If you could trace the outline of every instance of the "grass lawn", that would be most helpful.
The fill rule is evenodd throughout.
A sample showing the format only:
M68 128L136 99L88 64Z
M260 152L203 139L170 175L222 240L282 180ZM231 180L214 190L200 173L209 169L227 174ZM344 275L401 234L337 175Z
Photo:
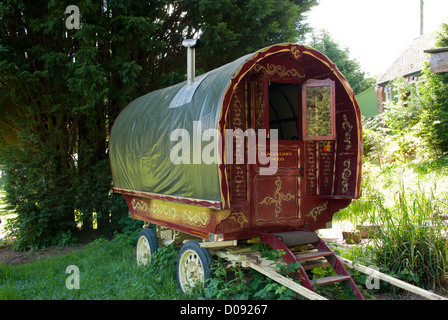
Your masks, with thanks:
M15 266L0 264L0 299L15 299L26 300L39 299L48 300L52 299L73 300L119 300L123 299L132 300L147 299L158 300L186 299L177 286L175 274L175 263L165 254L156 264L149 266L138 266L135 261L134 238L118 234L113 240L98 239L91 243L84 249L61 256L39 260L32 263ZM73 277L74 273L68 266L76 266L79 270L79 289L74 288L69 290L66 285L67 281L71 285L75 284Z

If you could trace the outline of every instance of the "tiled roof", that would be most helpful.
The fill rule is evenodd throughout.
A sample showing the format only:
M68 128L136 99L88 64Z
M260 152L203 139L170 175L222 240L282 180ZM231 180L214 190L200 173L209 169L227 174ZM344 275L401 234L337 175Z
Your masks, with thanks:
M433 47L435 42L434 38L434 34L427 34L414 39L409 45L392 64L388 69L381 77L376 84L380 85L399 77L409 75L416 73L420 71L424 68L424 63L429 61L429 54L423 52L425 50Z

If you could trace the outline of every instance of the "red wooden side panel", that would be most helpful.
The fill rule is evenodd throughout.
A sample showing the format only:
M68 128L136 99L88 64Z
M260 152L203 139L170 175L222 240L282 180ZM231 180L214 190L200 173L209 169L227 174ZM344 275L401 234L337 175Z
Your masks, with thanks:
M249 166L246 151L242 154L234 152L242 148L237 139L234 139L232 148L234 151L232 157L233 164L226 164L226 171L228 176L231 213L229 217L217 226L216 233L243 233L251 227L250 216L250 201ZM232 96L226 118L227 129L246 131L250 124L248 101L248 84L244 79L236 88ZM246 138L243 143L247 143Z
M229 165L228 168L230 172L230 195L232 203L244 202L248 200L247 192L248 184L248 166L246 153L242 154L235 152L236 150L245 149L244 142L245 144L245 138L242 143L236 139L233 143L233 165ZM245 132L248 126L248 112L245 81L236 88L236 89L232 98L228 115L228 129L232 129L234 130L239 129Z

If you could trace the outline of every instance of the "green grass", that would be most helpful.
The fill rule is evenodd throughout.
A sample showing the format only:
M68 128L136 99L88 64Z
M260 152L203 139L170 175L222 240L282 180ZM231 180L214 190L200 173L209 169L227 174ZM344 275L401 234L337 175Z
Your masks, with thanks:
M148 266L138 266L135 261L134 236L116 235L112 241L103 239L95 240L84 249L61 256L39 260L31 263L15 266L0 264L0 300L294 300L303 298L290 290L268 278L252 270L226 270L220 260L216 260L213 269L214 276L210 278L204 290L195 290L189 295L183 295L177 285L176 276L176 263L178 250L171 246L160 248L153 258L153 262ZM67 279L71 285L72 272L67 272L68 266L76 266L79 270L79 289L68 289L66 285ZM325 293L341 294L333 289Z
M356 255L362 264L375 264L382 271L400 279L428 289L440 288L448 269L448 223L442 219L442 215L448 214L448 171L446 166L442 164L420 164L391 165L380 168L365 161L363 169L363 194L361 198L352 202L350 206L336 215L337 220L349 220L353 225L366 224L380 226L380 231L367 247L363 247Z
M134 237L118 235L111 241L101 239L93 241L84 249L62 256L39 260L32 263L16 266L12 266L0 264L0 299L9 299L31 300L36 299L49 300L53 299L64 300L130 300L149 299L154 300L185 299L184 295L178 289L175 276L175 262L164 254L151 266L138 266L135 261ZM80 289L67 290L66 283L67 279L72 273L66 273L67 267L73 265L79 267L80 283Z

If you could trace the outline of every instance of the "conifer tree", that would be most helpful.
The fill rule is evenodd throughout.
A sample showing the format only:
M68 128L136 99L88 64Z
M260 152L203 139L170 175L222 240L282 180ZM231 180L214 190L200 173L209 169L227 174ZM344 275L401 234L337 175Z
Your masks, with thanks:
M306 12L318 2L314 0L160 0L154 1L132 0L49 0L1 0L0 5L0 163L6 165L7 177L7 201L17 212L17 218L12 227L18 239L16 245L24 249L70 240L79 226L92 228L92 214L96 213L98 228L119 227L116 223L128 214L121 196L111 196L111 177L107 152L109 131L117 115L133 99L153 90L185 80L185 49L181 45L183 38L201 38L202 47L198 55L197 65L204 72L275 42L295 41L302 37L307 28L302 22ZM68 10L74 7L80 11Z

